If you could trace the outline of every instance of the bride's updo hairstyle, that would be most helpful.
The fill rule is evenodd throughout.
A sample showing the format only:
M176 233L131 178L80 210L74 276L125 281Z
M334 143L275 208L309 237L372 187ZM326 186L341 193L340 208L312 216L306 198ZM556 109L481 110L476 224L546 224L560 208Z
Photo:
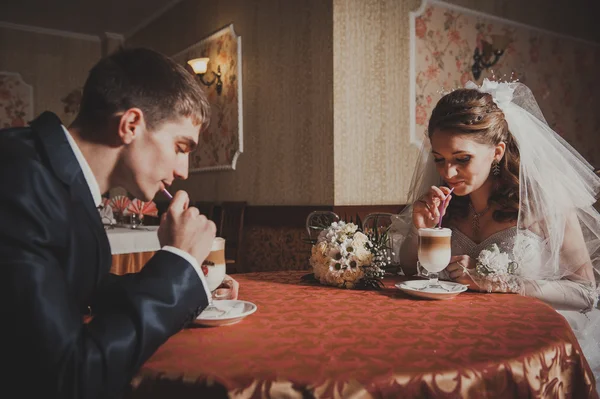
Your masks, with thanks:
M517 220L519 204L519 173L520 159L518 147L509 129L503 113L496 104L490 94L471 89L457 89L441 98L432 112L428 127L428 135L430 140L437 130L466 136L479 143L495 146L501 142L506 144L505 154L499 163L500 169L500 174L492 177L496 180L489 201L490 205L495 204L499 209L493 213L493 219L499 222ZM454 196L447 211L449 218L463 218L468 216L469 197Z

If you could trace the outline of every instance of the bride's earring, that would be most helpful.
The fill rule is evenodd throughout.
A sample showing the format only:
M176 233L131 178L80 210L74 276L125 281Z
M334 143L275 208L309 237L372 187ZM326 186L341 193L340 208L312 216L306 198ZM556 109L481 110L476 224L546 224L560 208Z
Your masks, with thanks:
M496 160L495 159L492 163L491 170L493 176L498 177L500 174L500 169L499 162Z

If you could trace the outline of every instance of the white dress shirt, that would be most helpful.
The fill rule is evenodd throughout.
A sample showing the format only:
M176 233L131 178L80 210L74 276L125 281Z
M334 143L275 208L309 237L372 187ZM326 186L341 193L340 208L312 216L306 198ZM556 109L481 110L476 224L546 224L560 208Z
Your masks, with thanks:
M97 208L102 205L102 197L98 183L88 163L77 144L64 125L62 127L73 152L79 164L92 196L94 203ZM168 251L181 257L188 261L193 267L200 279L209 301L212 296L210 292L203 272L196 259L189 253L178 248L170 246L162 246L162 250Z

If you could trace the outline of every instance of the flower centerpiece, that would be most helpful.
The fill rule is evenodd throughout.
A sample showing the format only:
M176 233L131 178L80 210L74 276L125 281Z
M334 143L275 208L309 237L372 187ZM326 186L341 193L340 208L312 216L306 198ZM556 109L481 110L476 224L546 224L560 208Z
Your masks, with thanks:
M377 229L364 233L358 224L340 221L333 223L321 231L316 242L312 248L310 260L315 279L322 284L345 288L383 288L382 280L385 274L385 270L390 262L387 232L379 233Z

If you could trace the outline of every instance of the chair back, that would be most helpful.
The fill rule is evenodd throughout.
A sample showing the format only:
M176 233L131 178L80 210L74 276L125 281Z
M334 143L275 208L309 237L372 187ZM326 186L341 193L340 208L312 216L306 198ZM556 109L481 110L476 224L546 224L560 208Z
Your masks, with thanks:
M377 213L371 213L366 216L362 223L364 231L373 231L377 229L379 233L382 233L390 227L392 223L392 213L382 212Z
M316 243L318 236L322 230L328 227L334 222L336 222L340 220L339 216L333 211L313 211L307 216L305 225L308 236L308 241L312 244Z
M225 252L227 268L227 273L237 273L242 272L243 264L240 256L242 247L244 222L245 210L247 205L247 201L226 201L221 204L221 210L219 227L218 232L218 236L225 238Z
M200 213L204 215L210 220L211 220L215 221L214 216L215 202L209 201L196 201L193 205L197 208L199 209Z
M371 234L375 233L375 235L380 237L382 234L387 233L387 238L385 242L386 247L387 245L386 256L395 264L395 255L393 252L393 246L392 235L388 232L392 224L392 216L395 214L384 212L377 212L375 213L371 213L366 216L362 224L363 230L366 233Z

